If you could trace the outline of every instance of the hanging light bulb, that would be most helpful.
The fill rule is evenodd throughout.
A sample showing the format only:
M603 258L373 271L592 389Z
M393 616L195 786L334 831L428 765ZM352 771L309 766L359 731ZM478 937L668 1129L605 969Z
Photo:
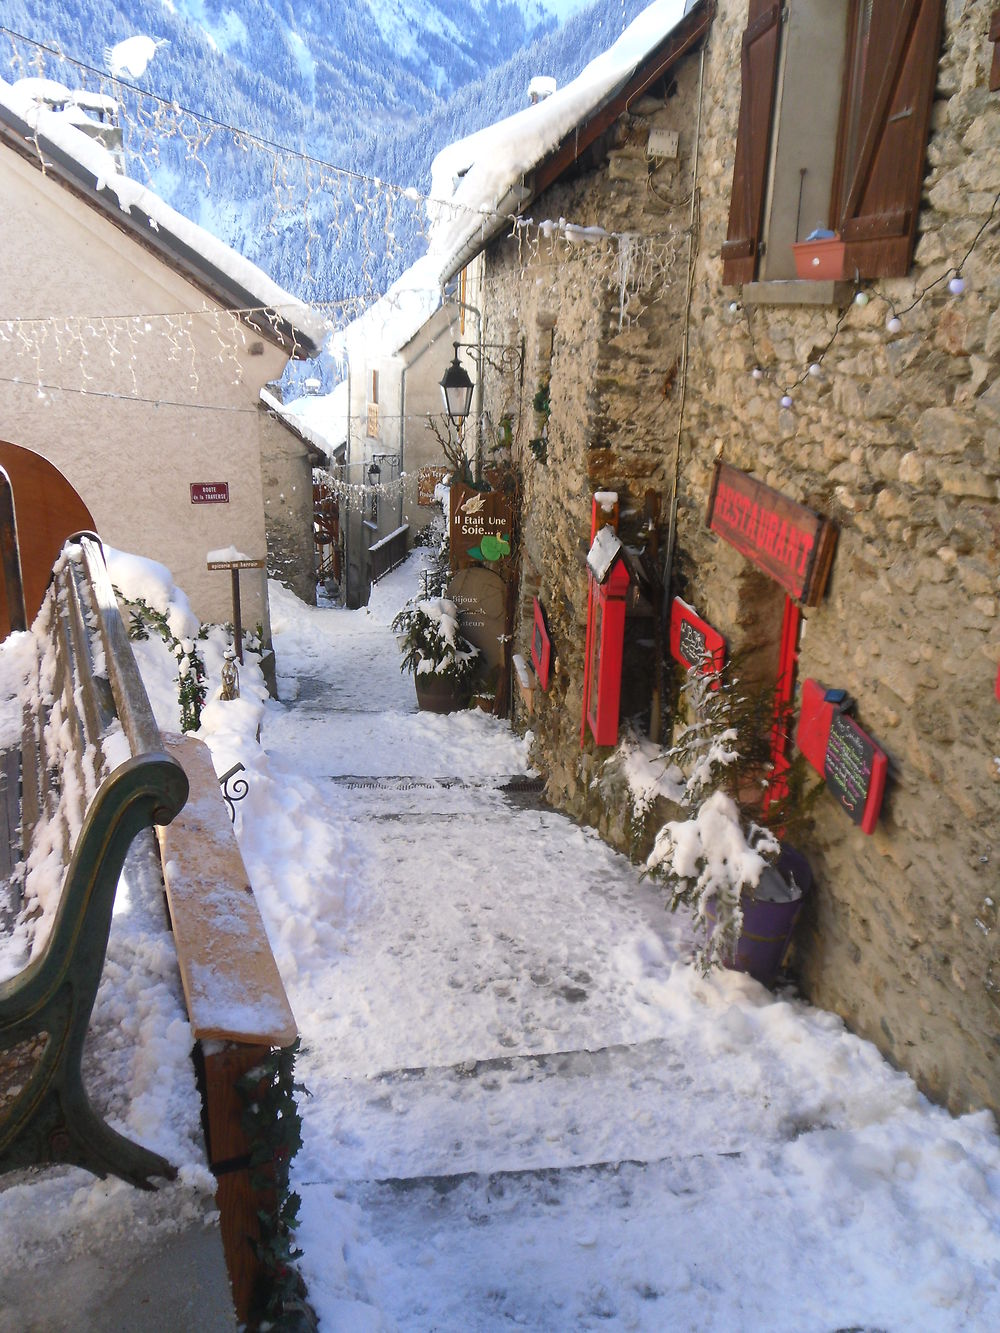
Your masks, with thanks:
M751 372L752 378L757 381L761 381L764 377L764 371L758 366L754 366Z
M793 401L792 396L786 393L781 397L780 402L781 407L787 409L793 407Z
M966 282L959 272L949 280L948 286L951 294L958 296L964 292L966 287Z
M729 303L729 309L730 313L734 314L739 313L741 308L740 303L734 300Z
M854 302L857 306L862 307L867 306L870 300L868 293L862 290L857 292L854 298Z
M820 378L823 372L821 364L818 362L812 362L808 368L808 374L814 378Z
M886 329L891 334L895 334L900 332L902 328L902 320L894 314L886 320Z

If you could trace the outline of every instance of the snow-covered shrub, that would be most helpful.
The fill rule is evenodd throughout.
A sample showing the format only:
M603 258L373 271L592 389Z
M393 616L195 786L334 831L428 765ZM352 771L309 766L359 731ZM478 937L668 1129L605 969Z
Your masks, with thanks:
M673 747L665 753L666 765L682 778L675 799L687 817L666 822L660 829L646 863L647 873L667 883L672 910L683 904L693 911L695 923L705 934L695 956L704 971L733 957L744 921L740 896L752 893L766 865L778 855L779 846L776 836L750 816L760 805L760 764L760 721L748 707L747 697L737 693L738 682L726 682L721 672L704 672L700 666L690 669L684 689L691 721L678 731Z
M391 625L402 651L401 670L407 670L416 676L433 676L450 681L458 688L470 687L476 667L479 650L466 640L458 629L458 609L452 601L441 598L411 601L398 614Z

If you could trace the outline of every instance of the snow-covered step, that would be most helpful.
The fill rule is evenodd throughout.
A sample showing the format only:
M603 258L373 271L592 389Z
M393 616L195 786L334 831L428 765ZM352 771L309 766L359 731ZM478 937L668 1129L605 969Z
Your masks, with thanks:
M685 1124L684 1153L740 1152L748 1140L787 1139L792 1131L779 1110L763 1102L735 1124L717 1110L731 1091L729 1072L689 1061L680 1044L657 1039L635 1045L471 1061L449 1067L390 1071L367 1079L335 1079L327 1086L324 1118L325 1158L337 1179L414 1179L480 1173L567 1169L607 1162L660 1160L677 1152L677 1122ZM303 1177L322 1169L318 1163L302 1165Z

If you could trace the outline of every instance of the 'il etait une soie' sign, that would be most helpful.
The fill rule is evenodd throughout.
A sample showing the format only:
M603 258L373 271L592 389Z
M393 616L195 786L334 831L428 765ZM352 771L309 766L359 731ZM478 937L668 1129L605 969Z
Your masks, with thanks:
M709 503L707 521L710 528L784 588L790 596L808 606L818 605L822 597L833 556L837 533L834 524L742 471L725 463L717 462Z

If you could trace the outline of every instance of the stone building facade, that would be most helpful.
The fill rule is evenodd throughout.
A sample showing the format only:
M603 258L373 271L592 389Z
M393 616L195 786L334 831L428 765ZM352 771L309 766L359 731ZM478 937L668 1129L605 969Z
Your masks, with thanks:
M718 0L706 38L655 76L528 206L516 234L491 243L470 270L492 339L525 342L525 396L514 422L512 456L521 473L521 591L514 646L530 657L533 598L543 604L556 658L549 690L533 696L534 758L546 776L549 797L630 851L626 803L601 750L580 742L592 494L601 489L618 493L625 545L654 550L661 570L673 537L668 593L684 596L763 682L778 671L786 592L705 523L718 459L836 525L837 544L823 596L803 614L794 647L797 680L839 687L855 701L854 718L889 756L889 781L875 830L869 837L823 794L804 845L817 879L794 943L793 968L808 999L837 1013L952 1110L1000 1106L998 864L1000 851L1000 703L1000 91L991 91L990 5L983 0L891 6L912 16L921 44L942 42L932 69L933 94L913 253L891 273L868 274L862 259L845 282L795 282L762 247L736 280L721 258L729 234L745 33L779 7ZM645 727L658 676L664 629L640 597L628 622L623 710ZM763 240L789 228L777 181L780 150L772 136ZM800 48L818 70L824 47L808 44L816 6L801 4ZM777 97L792 96L793 22ZM806 214L791 225L800 235L829 219Z

